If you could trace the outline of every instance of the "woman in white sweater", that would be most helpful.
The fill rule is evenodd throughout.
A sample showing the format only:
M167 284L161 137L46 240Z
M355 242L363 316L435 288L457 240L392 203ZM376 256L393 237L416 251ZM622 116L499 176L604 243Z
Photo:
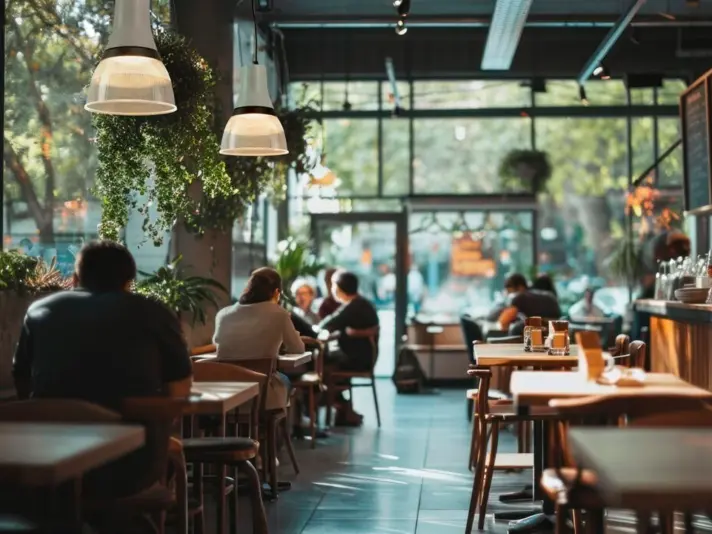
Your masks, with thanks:
M264 267L256 270L252 274L237 304L224 308L217 314L215 332L213 341L217 347L218 360L237 360L251 358L277 358L282 345L287 353L304 353L305 347L291 320L289 312L279 305L279 300L281 295L282 279L274 269ZM266 406L271 409L284 406L287 398L290 385L289 379L281 373L277 372L271 381Z

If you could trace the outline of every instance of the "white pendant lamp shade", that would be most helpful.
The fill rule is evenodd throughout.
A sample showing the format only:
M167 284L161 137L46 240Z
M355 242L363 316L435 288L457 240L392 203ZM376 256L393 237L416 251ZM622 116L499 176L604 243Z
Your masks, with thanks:
M284 155L288 152L284 130L280 121L275 112L268 92L266 68L262 65L254 64L240 68L240 89L237 105L225 128L222 139L220 153L224 155L239 156L275 156Z
M149 6L149 0L116 0L113 26L113 30L102 60L94 71L88 91L85 109L93 113L136 116L160 115L177 111L170 77L158 54L151 30Z

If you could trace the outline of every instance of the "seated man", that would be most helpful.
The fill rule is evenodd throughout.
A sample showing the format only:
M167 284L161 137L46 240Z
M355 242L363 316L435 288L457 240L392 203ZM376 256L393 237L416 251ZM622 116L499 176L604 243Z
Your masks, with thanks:
M584 320L588 318L601 318L606 316L606 313L600 308L594 304L594 299L595 289L591 288L587 288L584 293L583 298L571 306L569 310L569 315L572 320Z
M70 398L84 400L117 409L125 398L164 395L178 397L188 397L192 383L192 369L187 347L177 317L161 304L130 291L137 272L134 258L124 246L109 241L86 244L78 255L73 278L75 290L56 293L33 303L27 311L13 363L13 371L18 398ZM112 489L123 494L133 491L129 477L115 476Z
M529 290L525 276L516 273L509 276L505 281L505 288L508 300L506 305L492 311L488 317L489 320L499 321L502 330L509 330L510 326L522 317L538 316L547 319L557 319L561 317L561 311L557 299L547 291Z
M327 317L315 328L325 330L333 333L338 332L338 342L339 350L330 352L325 373L336 370L363 372L371 370L374 356L370 340L364 337L353 337L348 334L349 329L362 330L373 328L379 326L379 320L376 310L372 304L358 293L358 278L352 273L342 270L334 272L332 280L332 292L335 297L342 305L337 311ZM337 418L337 424L360 424L362 419L360 415L356 414L349 405L344 402Z

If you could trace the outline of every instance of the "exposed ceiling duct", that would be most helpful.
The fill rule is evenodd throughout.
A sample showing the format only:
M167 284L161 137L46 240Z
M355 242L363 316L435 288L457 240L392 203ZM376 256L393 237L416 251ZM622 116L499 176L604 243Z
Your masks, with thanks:
M481 66L481 70L509 70L513 60L533 0L497 0L488 34Z
M590 77L595 69L598 67L626 29L645 2L647 0L632 0L628 8L610 30L604 39L584 66L577 79L579 85L583 85Z

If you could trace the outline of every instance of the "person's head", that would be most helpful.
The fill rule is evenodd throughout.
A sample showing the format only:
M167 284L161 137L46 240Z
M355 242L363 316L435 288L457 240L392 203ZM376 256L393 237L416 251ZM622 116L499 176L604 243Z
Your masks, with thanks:
M587 288L584 293L583 297L585 302L589 305L593 304L594 295L595 293L595 289L593 288Z
M683 233L679 231L671 231L666 238L668 250L669 258L672 259L680 256L687 257L691 254L691 246L690 239Z
M125 246L109 240L89 242L81 249L76 258L73 282L75 287L80 287L92 292L130 291L131 286L137 275L137 270L134 258Z
M505 281L504 285L506 293L509 294L518 293L526 290L528 288L526 279L523 275L518 273L514 273L508 277Z
M542 274L537 277L532 285L532 289L549 292L556 296L557 294L554 282L548 274Z
M347 302L353 299L358 293L358 279L356 275L350 272L343 270L338 270L333 274L332 281L332 292L335 298L340 302Z
M330 268L325 270L324 275L324 281L327 291L329 295L334 296L332 288L332 284L333 276L336 272L338 270L334 268Z
M303 310L307 310L310 309L315 297L315 290L312 284L307 280L303 278L299 278L292 283L291 291L298 307Z
M277 303L281 295L282 281L280 276L275 269L264 267L253 271L238 301L241 304L254 304L271 301Z

